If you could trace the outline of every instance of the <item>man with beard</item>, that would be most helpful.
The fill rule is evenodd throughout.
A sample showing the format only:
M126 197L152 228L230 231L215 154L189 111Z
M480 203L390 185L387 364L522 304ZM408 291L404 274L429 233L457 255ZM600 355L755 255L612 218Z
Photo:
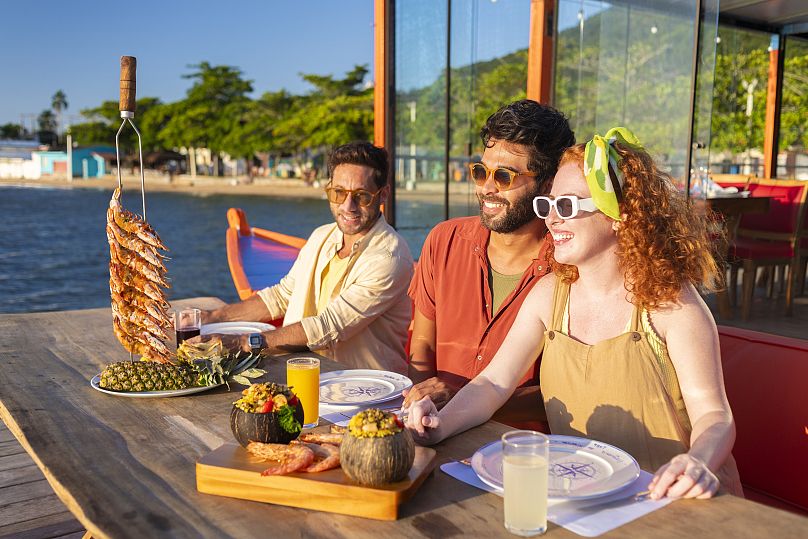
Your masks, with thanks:
M381 206L389 196L388 173L388 158L385 150L362 141L337 147L328 159L329 182L325 190L335 222L317 228L310 236L289 273L276 285L264 289L245 301L202 313L203 323L234 321L266 321L284 318L283 327L268 332L237 336L217 335L197 337L193 342L220 339L228 349L259 350L266 354L314 350L353 368L372 368L402 372L406 370L405 346L412 305L406 292L413 273L413 259L405 240L381 217Z
M461 388L485 368L499 348L529 291L548 270L545 239L546 229L542 220L536 219L532 210L533 197L548 192L561 154L576 141L566 119L558 110L529 100L521 100L505 106L489 117L480 134L485 147L481 162L469 165L480 207L480 217L457 218L438 224L427 237L408 293L416 305L410 353L409 375L415 384L406 395L405 405L429 395L439 409ZM539 368L537 362L521 381L520 388L496 416L499 420L513 422L541 419L537 414Z

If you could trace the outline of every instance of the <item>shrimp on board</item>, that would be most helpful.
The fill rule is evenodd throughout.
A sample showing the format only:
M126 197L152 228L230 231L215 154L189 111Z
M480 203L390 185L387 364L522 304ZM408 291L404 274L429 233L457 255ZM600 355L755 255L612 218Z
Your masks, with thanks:
M298 438L301 442L305 442L319 444L329 444L339 446L342 442L343 438L343 434L337 433L303 433Z
M314 454L314 461L307 467L303 471L310 473L316 473L339 467L340 465L340 449L338 446L326 443L319 444L293 441L293 445L304 445L312 450Z
M291 445L255 442L250 442L246 448L248 452L262 460L271 462L271 465L261 473L262 476L277 475L284 475L298 471L302 471L313 463L315 459L315 454L309 447L302 445Z

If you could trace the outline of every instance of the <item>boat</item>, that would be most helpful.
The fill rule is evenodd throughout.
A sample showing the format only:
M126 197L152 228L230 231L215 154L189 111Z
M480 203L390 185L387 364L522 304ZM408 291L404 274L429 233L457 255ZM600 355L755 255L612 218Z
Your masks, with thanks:
M245 212L239 208L230 208L227 212L228 228L226 234L226 248L228 263L234 284L241 300L247 299L257 291L277 283L286 275L291 268L306 240L301 238L255 227L249 225Z

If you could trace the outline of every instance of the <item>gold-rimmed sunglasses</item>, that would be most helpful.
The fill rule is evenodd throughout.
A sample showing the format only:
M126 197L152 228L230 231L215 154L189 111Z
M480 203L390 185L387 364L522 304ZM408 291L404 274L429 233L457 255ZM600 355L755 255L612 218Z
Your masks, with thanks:
M330 183L329 183L325 190L328 199L330 203L340 204L344 203L348 196L351 196L353 201L361 207L366 207L373 203L374 199L378 196L382 189L380 189L373 193L363 189L359 189L351 190L340 187L332 187Z
M514 180L518 176L523 175L531 177L535 177L539 174L527 171L523 172L518 172L505 168L500 167L491 169L481 162L468 164L470 175L477 186L483 186L491 175L492 176L496 186L499 191L506 191L510 189Z

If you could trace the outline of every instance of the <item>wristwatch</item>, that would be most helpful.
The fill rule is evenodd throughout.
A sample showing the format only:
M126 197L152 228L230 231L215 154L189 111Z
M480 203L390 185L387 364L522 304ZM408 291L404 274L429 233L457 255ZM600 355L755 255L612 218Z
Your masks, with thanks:
M262 333L250 333L249 336L249 342L251 349L251 353L260 353L265 346L265 339Z

